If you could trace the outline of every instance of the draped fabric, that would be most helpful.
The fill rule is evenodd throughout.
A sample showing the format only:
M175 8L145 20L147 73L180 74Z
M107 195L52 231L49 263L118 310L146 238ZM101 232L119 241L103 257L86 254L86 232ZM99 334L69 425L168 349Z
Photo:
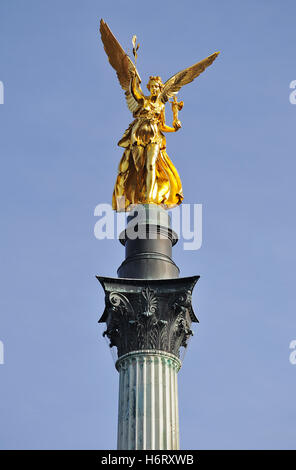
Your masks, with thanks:
M152 203L157 204L161 204L168 209L174 207L182 202L183 198L183 194L181 180L175 167L166 152L166 140L159 128L159 119L158 115L149 115L145 114L139 117L128 127L118 145L125 148L124 152L119 164L117 177L113 193L112 206L115 211L123 211L131 209L130 205ZM155 173L156 179L153 186L152 195L148 196L149 190L146 179L148 169L147 166L147 154L151 148L152 143L157 152L157 156L155 162Z

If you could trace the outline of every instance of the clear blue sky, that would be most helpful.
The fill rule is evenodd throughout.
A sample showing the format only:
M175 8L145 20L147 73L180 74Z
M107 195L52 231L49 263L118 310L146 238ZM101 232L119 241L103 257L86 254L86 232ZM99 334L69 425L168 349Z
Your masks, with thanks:
M121 149L115 146L131 119L114 72L108 63L98 35L99 18L104 17L125 48L131 48L131 35L137 34L140 45L138 67L144 83L149 75L161 75L163 79L217 50L223 51L212 67L178 94L186 103L180 115L183 125L182 131L167 136L168 152L181 174L186 202L204 204L203 246L199 251L183 251L181 243L175 249L175 258L183 276L199 274L201 278L194 295L194 308L200 320L179 374L181 447L185 449L295 448L296 407L295 403L296 367L289 363L289 342L296 338L295 291L295 136L296 106L289 102L289 83L296 78L295 55L295 24L296 6L294 1L183 1L144 2L73 0L29 1L3 0L0 6L0 78L5 88L5 102L0 108L1 196L1 256L0 337L5 349L5 364L0 366L0 449L113 449L116 445L118 375L97 321L103 310L104 295L94 275L114 276L124 254L121 244L113 240L98 241L94 236L94 206L110 201Z

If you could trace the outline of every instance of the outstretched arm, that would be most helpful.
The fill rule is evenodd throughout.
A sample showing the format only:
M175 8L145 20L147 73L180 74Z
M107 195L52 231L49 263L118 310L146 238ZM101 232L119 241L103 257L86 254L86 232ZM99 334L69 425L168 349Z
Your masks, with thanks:
M161 114L161 119L160 130L163 132L174 132L178 131L181 127L181 122L178 120L174 120L173 123L173 127L167 126L165 123L165 111L163 110Z

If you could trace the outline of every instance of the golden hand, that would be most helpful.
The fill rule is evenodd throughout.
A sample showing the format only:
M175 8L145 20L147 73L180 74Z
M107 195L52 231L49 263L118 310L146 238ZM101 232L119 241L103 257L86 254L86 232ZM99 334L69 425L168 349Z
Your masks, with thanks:
M174 120L173 122L173 126L176 132L177 131L182 127L181 121L177 119L178 120Z
M183 110L182 109L184 105L184 102L182 101L178 102L176 96L174 96L173 101L170 101L171 105L172 103L172 109L174 113L174 110L177 111Z
M172 106L173 118L173 126L176 132L177 131L182 127L180 120L178 118L178 112L183 108L184 102L182 101L178 102L175 95L174 100L170 102Z

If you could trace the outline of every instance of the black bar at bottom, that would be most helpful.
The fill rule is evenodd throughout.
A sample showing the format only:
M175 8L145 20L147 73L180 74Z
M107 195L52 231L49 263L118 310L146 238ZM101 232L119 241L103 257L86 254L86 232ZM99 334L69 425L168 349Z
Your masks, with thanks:
M222 464L226 468L239 468L242 463L249 466L263 462L265 464L272 463L275 468L280 465L296 460L296 450L290 450L193 450L171 451L123 451L101 450L18 450L2 450L0 453L0 465L4 468L3 464L27 465L39 467L45 463L47 466L65 464L66 468L73 464L76 468L80 466L83 468L95 468L113 465L118 465L124 468L137 468L141 465L149 466L154 465L158 466L161 465L197 465L207 469L209 465L216 465L218 470Z

